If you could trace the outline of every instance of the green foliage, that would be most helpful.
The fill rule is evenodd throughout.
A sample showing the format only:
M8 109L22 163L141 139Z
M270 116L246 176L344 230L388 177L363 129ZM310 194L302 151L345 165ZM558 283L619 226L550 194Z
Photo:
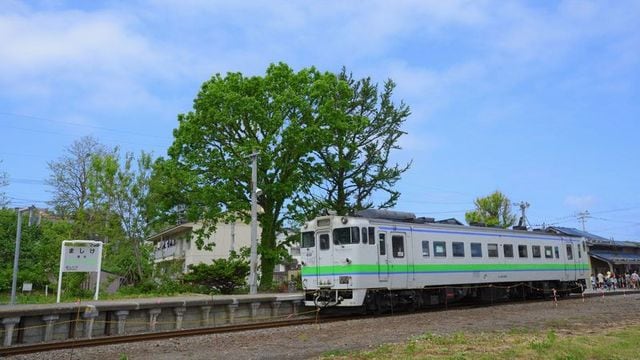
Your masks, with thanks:
M389 100L395 84L388 80L380 97L368 78L356 81L344 72L340 75L319 72L313 67L294 72L286 63L270 65L264 76L245 77L240 73L217 74L202 85L191 112L178 115L179 125L174 132L174 142L169 150L169 158L156 160L151 187L151 201L153 212L166 222L174 222L179 219L202 222L204 226L198 234L197 245L202 249L206 235L221 221L249 220L250 206L251 173L248 155L258 152L258 186L264 191L257 201L264 211L259 217L261 228L260 251L262 272L261 289L272 288L274 266L282 260L284 248L276 243L276 234L282 231L285 223L298 221L323 207L337 208L342 212L374 206L370 200L372 193L379 190L390 195L379 207L393 206L398 196L393 186L407 166L387 166L390 151L397 148L397 140L404 133L398 129L410 112L403 103L397 107Z
M513 225L516 220L516 216L511 213L511 201L503 194L499 191L495 191L495 192L485 197L477 198L474 202L476 209L466 213L465 216L467 223L483 223L489 226L498 226L503 228L507 228Z
M43 220L40 226L28 225L28 214L23 213L18 280L18 286L25 282L31 282L35 288L42 288L46 285L51 285L50 280L54 280L58 273L60 248L62 240L67 240L72 227L68 224L63 222L54 222ZM0 209L0 292L11 290L16 234L17 216L15 210Z
M355 211L374 207L387 208L394 206L400 194L395 185L410 165L390 164L390 155L392 151L399 148L397 143L400 137L405 134L400 128L410 114L409 108L402 102L397 106L391 101L395 84L390 78L385 82L381 93L378 93L378 85L371 82L370 77L356 80L344 68L338 76L330 76L318 83L331 94L332 100L319 107L317 120L322 130L314 145L313 153L317 158L317 177L312 191L308 194L304 194L298 199L304 206L306 211L304 220L315 217L321 209L335 210L339 215L346 215ZM375 193L382 200L376 205L371 198Z
M156 211L169 221L184 215L189 221L201 221L205 227L197 242L199 247L203 246L203 237L221 221L233 221L237 218L249 222L251 172L247 156L255 151L259 154L258 167L258 185L265 193L257 199L264 212L258 216L262 230L261 243L262 287L271 287L274 267L281 252L276 250L276 233L282 230L287 202L297 193L308 190L315 178L315 166L311 147L319 136L320 130L316 120L320 106L330 100L328 94L322 87L314 86L318 80L331 76L310 68L295 72L284 63L269 66L265 76L246 77L239 73L218 74L203 84L194 104L194 111L178 116L179 126L174 132L174 142L169 150L169 158L157 160L152 185L154 195L152 203L156 206Z
M223 258L214 260L212 264L204 264L190 265L188 273L183 276L183 281L196 285L205 287L207 289L214 289L223 294L231 294L237 289L246 285L246 278L249 273L249 262L243 257L232 251L228 259Z
M151 248L143 244L148 233L147 212L147 205L152 162L151 155L143 152L137 158L131 153L126 153L122 160L117 149L111 153L93 156L88 181L88 186L90 190L90 202L92 210L96 213L105 215L105 228L117 229L120 235L109 239L106 246L105 267L125 277L127 283L138 283L151 276L152 267L151 259Z

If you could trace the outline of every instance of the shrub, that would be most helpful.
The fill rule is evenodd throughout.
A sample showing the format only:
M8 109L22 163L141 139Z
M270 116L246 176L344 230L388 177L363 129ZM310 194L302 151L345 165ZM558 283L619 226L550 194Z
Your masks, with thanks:
M246 257L239 256L237 253L232 251L228 259L214 259L212 264L198 264L189 266L189 272L183 276L183 280L188 283L199 286L203 286L207 288L216 290L223 294L232 294L236 289L246 285L246 277L248 276L250 268Z

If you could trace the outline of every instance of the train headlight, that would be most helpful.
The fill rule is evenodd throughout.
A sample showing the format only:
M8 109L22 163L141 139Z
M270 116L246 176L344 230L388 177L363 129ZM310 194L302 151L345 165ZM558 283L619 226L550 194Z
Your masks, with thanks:
M346 217L342 217L341 220L342 224L347 224L348 220Z

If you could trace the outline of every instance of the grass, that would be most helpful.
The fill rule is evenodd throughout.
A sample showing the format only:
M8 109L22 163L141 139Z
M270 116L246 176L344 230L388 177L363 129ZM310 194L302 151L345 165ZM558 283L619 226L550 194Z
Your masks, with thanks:
M458 333L443 335L428 333L411 339L405 343L397 344L385 344L369 351L334 351L323 354L322 358L345 359L472 359L564 359L568 360L595 359L635 359L639 358L638 340L640 336L640 325L630 325L618 329L602 330L595 333L576 333L575 330L567 331L552 329L546 331L529 331L520 328L507 332L475 333L470 334Z

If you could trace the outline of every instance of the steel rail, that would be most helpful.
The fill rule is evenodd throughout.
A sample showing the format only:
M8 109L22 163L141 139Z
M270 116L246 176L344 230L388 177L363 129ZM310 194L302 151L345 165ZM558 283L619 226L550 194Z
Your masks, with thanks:
M125 335L104 336L88 339L73 339L56 342L11 346L13 347L0 348L0 356L7 356L57 350L96 346L117 344L122 343L155 340L179 337L203 335L253 330L291 326L331 321L333 318L321 317L323 318L309 318L255 323L187 329Z

